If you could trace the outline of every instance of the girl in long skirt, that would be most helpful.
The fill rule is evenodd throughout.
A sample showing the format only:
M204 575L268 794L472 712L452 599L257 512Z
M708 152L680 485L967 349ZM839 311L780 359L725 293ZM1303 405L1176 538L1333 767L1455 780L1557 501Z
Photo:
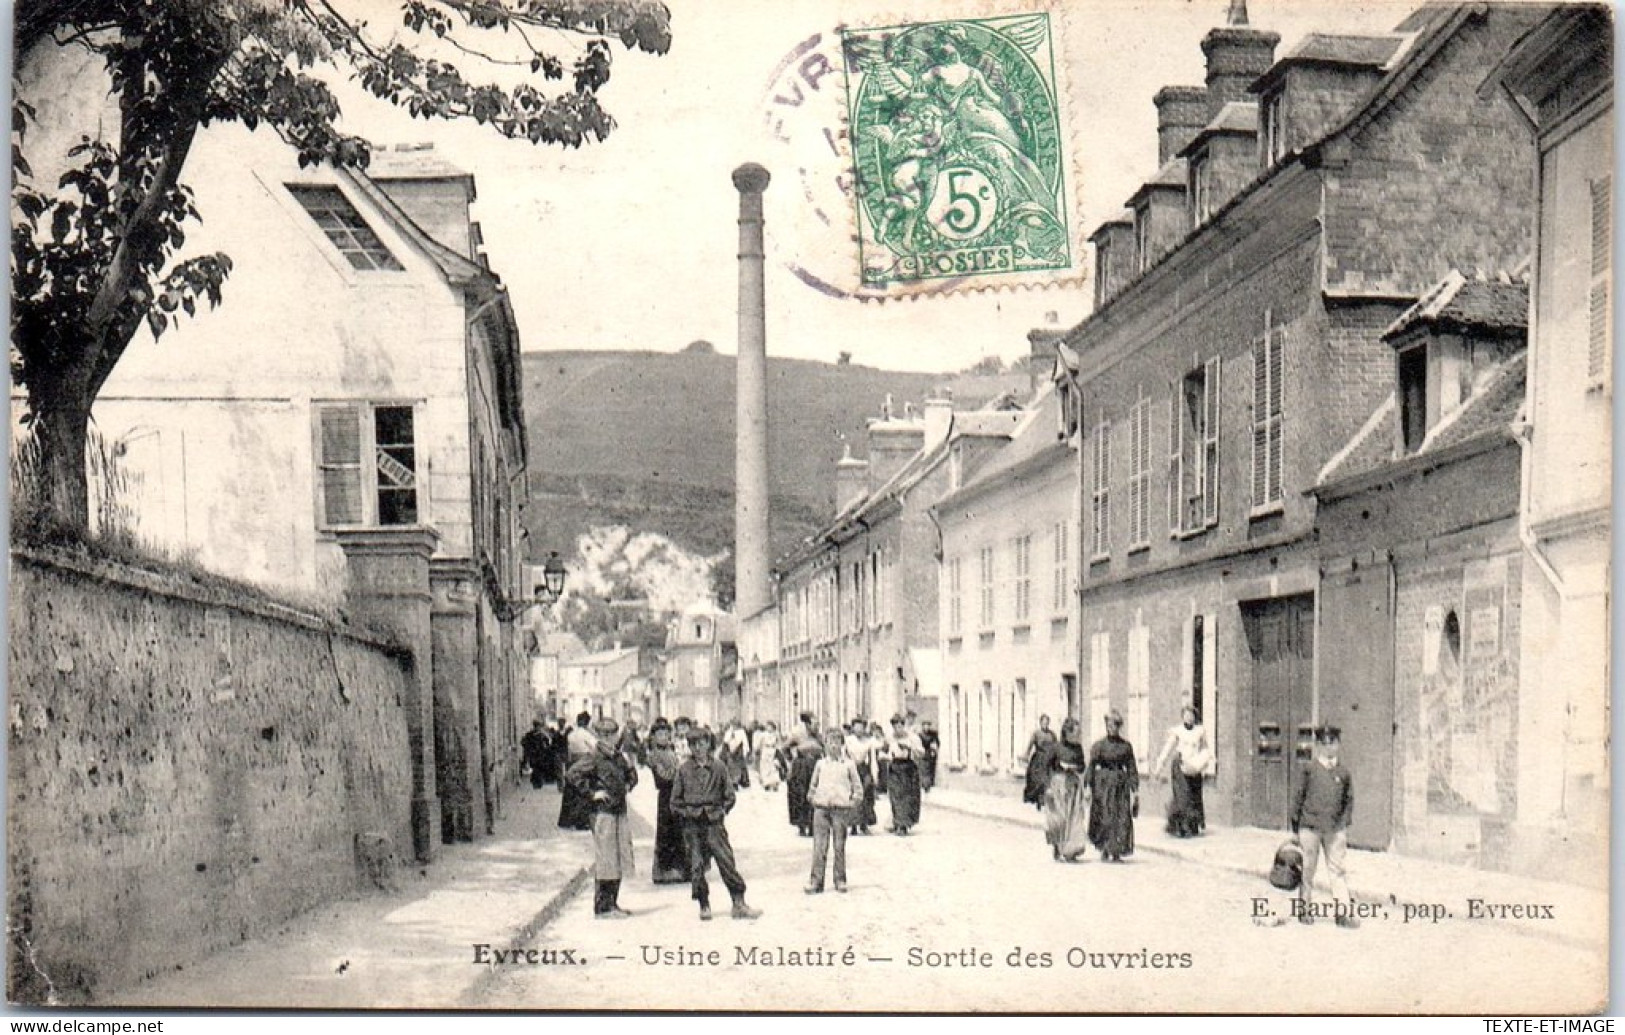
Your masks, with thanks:
M1091 800L1089 839L1109 862L1120 862L1134 851L1134 817L1138 807L1138 775L1133 746L1120 735L1123 719L1115 708L1105 718L1107 735L1092 746L1089 759L1088 778Z
M921 787L918 759L923 755L923 748L917 735L907 729L901 715L892 718L893 735L888 747L889 760L887 782L892 818L892 833L906 836L910 829L920 821Z
M1052 856L1056 861L1075 862L1087 849L1087 794L1084 778L1087 767L1087 756L1080 740L1080 726L1075 720L1068 719L1063 724L1059 741L1044 752L1050 773L1043 804L1046 822L1046 841L1052 846Z
M1203 798L1203 779L1213 767L1213 757L1205 729L1197 723L1195 709L1187 705L1182 710L1182 723L1170 729L1153 771L1170 782L1171 792L1167 826L1167 833L1178 838L1198 837L1205 825Z
M670 727L660 718L652 729L647 760L658 791L653 873L654 884L689 882L687 851L683 838L681 821L673 812L671 806L672 789L679 766L678 758L672 743Z
M776 724L770 721L765 728L757 732L753 745L753 749L756 755L756 766L762 787L769 791L776 791L781 783L778 754L780 741Z
M787 800L790 824L797 827L800 836L812 837L813 810L807 798L814 770L822 749L817 739L795 745L793 752L789 776L787 782Z

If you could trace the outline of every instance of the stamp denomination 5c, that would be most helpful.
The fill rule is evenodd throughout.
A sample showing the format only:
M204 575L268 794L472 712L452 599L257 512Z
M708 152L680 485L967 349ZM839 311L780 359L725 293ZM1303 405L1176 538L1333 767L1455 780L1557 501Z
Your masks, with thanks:
M1007 282L1049 283L1077 276L1080 258L1071 237L1068 154L1049 15L1038 14L920 23L842 32L862 285L871 292L911 295L950 279L956 288L1006 286Z

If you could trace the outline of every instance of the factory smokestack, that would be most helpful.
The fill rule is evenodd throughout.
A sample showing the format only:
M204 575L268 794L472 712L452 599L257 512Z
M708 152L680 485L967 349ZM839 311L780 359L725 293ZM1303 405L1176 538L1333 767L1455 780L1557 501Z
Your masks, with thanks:
M771 176L765 168L750 162L734 170L731 178L740 195L739 224L739 284L736 421L736 527L735 531L736 613L740 618L752 617L770 605L769 544L763 198Z

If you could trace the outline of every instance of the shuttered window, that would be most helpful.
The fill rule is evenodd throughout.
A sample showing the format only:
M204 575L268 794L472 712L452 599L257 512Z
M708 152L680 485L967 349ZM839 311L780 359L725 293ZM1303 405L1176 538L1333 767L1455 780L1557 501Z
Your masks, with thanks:
M1170 407L1170 437L1168 503L1168 519L1171 534L1198 532L1218 523L1220 358L1214 357L1173 385Z
M1611 176L1606 176L1590 181L1591 224L1590 259L1590 282L1588 298L1588 336L1587 386L1594 389L1607 389L1611 382L1611 321L1610 298L1611 262Z
M1014 561L1014 620L1018 625L1029 622L1031 606L1031 535L1024 534L1013 539L1011 543Z
M1283 336L1273 324L1270 311L1266 309L1264 335L1255 341L1252 348L1253 368L1252 416L1253 430L1252 501L1255 509L1269 506L1282 500L1283 442Z
M319 525L324 528L411 525L419 522L420 492L415 442L415 409L409 404L343 403L318 403L315 409L319 480Z
M1150 401L1142 397L1132 409L1130 415L1130 456L1131 472L1129 492L1130 549L1140 548L1150 545L1150 494L1152 458L1151 441L1152 409Z
M1055 524L1053 530L1053 566L1052 611L1059 615L1069 612L1070 600L1069 545L1070 530L1068 523L1063 521Z

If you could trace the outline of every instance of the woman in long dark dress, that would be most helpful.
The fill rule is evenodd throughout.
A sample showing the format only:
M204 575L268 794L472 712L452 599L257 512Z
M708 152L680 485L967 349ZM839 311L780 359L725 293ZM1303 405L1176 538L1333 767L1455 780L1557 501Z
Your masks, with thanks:
M900 836L908 834L911 828L919 822L921 802L921 787L919 760L923 754L923 746L915 733L907 729L901 715L892 719L893 734L888 746L889 763L887 773L887 785L891 811L892 832Z
M680 765L672 742L671 729L662 719L657 721L651 732L647 760L658 791L653 874L654 884L689 883L687 851L680 820L671 809L672 788Z
M1120 735L1123 720L1121 714L1114 709L1107 714L1105 721L1107 735L1092 746L1089 753L1088 782L1091 798L1089 825L1089 839L1109 862L1119 862L1134 851L1134 814L1137 810L1138 774L1132 745Z
M813 721L810 714L804 713L798 726L792 733L786 749L791 758L786 785L786 797L790 824L796 827L801 836L812 837L813 809L808 799L813 772L823 751L820 741L813 732Z
M1056 861L1075 862L1085 851L1088 843L1087 790L1084 780L1087 769L1087 754L1081 743L1081 730L1076 720L1068 719L1063 724L1059 741L1042 752L1048 767L1049 778L1043 801L1046 823L1046 840L1052 847L1052 856Z

